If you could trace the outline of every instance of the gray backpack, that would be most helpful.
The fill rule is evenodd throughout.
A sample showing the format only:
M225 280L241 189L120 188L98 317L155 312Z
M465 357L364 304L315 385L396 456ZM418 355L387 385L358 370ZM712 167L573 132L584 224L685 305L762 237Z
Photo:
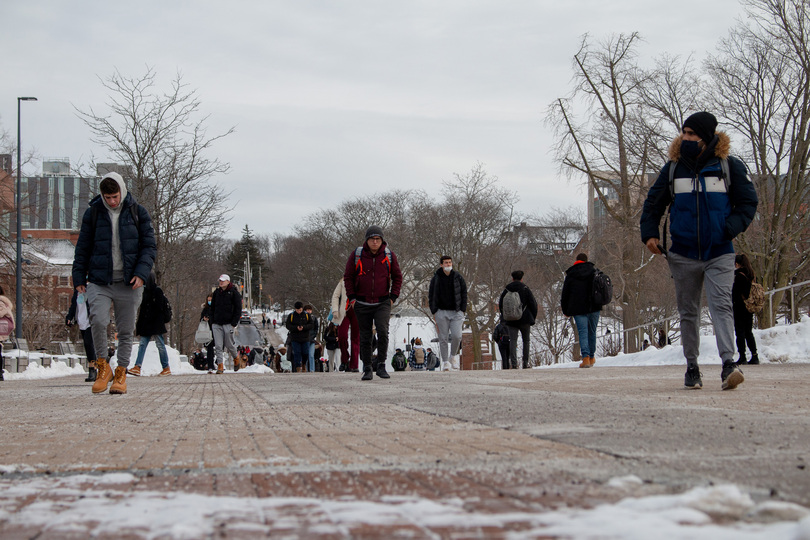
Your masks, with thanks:
M522 302L518 291L507 291L503 298L502 307L502 311L503 319L507 321L517 321L521 319L525 308Z

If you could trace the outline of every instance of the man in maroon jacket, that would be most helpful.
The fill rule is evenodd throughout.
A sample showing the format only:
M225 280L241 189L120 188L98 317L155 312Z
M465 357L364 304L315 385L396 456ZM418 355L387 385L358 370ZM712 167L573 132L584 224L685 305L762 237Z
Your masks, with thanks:
M358 322L360 341L360 355L364 372L361 380L373 380L372 353L373 329L376 326L378 363L376 371L378 376L385 379L390 378L386 370L385 362L388 355L388 340L389 320L392 306L400 294L402 277L397 258L384 241L382 229L378 226L370 226L366 232L364 245L351 253L347 262L344 274L344 281L350 306L354 309Z

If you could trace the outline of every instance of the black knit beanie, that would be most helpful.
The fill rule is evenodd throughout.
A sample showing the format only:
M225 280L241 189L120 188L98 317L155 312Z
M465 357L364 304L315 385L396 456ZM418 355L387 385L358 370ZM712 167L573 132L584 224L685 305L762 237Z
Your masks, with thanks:
M718 123L716 117L710 113L704 111L693 114L686 119L682 127L683 128L690 128L708 145L713 140Z
M379 236L383 240L383 232L380 226L372 225L367 230L365 234L365 239L367 240L374 236Z

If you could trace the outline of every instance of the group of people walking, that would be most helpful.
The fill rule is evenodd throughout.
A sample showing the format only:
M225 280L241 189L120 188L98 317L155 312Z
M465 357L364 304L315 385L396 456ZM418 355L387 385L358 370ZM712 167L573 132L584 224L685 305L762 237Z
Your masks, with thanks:
M731 241L751 224L758 205L757 195L743 162L730 154L729 136L716 131L717 119L707 111L688 116L678 137L670 145L670 158L649 190L640 219L641 239L651 253L666 257L675 286L686 366L685 387L702 388L698 361L700 300L704 287L722 360L721 379L723 389L733 389L745 380L739 365L745 361L745 347L751 351L751 363L759 362L751 328L753 315L739 307L750 289L755 275L745 255L735 256ZM155 339L166 375L170 373L163 337L167 320L165 297L153 278L156 243L150 215L129 193L121 176L113 172L101 178L99 195L93 199L83 217L72 269L73 283L87 310L97 372L92 391L116 393L126 393L126 379L134 331L140 336L139 356L129 373L138 376L147 343ZM383 359L388 351L390 313L401 292L402 275L396 255L389 249L380 226L367 228L363 245L350 253L332 299L331 342L346 360L344 370L357 371L362 363L362 381L389 377L384 361L373 363L373 340ZM442 256L430 283L429 303L439 338L441 369L458 369L462 325L467 307L467 285L450 256ZM529 331L537 316L537 303L517 270L499 299L502 329L496 329L499 347L508 343L508 357L502 352L504 369L518 368L517 336L523 340L521 367L529 367ZM588 303L587 282L595 269L583 253L567 271L561 302L564 313L575 318L584 367L594 365L595 331L600 309ZM243 299L226 274L222 274L200 317L211 325L218 373L223 373L223 352L238 357L232 336L241 316ZM313 371L312 333L317 331L316 320L300 301L283 323L288 328L297 369L306 362ZM117 366L113 374L108 361L107 328L112 307L118 334ZM664 213L669 213L672 245L666 250L666 230L661 241L660 223ZM735 329L740 358L733 360Z

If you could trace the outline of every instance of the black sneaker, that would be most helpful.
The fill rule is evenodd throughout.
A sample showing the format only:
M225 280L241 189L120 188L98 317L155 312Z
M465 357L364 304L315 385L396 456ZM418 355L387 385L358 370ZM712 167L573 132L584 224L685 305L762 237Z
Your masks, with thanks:
M361 380L362 381L372 380L373 378L373 372L370 370L364 370Z
M751 359L748 363L750 365L756 365L760 364L760 362L757 354L753 354L752 358Z
M722 383L721 390L731 390L735 388L744 381L743 373L733 362L723 363L721 375Z
M345 372L347 368L346 364L345 363L341 363L338 369L338 371L343 372Z
M702 384L701 373L698 366L688 367L685 375L685 379L684 386L688 389L702 389Z
M387 373L385 364L383 363L382 363L377 366L376 372L377 376L383 379L389 379L390 375Z

